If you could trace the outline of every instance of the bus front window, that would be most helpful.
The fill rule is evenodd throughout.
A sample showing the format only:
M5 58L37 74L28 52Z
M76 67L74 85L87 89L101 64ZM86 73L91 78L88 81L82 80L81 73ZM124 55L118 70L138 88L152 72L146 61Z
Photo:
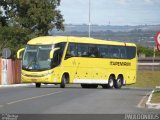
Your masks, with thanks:
M22 66L23 69L30 70L41 70L50 69L51 67L51 60L49 59L49 55L52 48L52 45L27 45L26 50L24 54Z

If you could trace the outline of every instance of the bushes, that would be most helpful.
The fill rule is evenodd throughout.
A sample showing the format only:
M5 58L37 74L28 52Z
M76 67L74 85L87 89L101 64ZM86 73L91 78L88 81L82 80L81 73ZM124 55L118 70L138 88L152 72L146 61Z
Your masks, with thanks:
M153 57L154 51L154 49L153 48L149 48L139 45L137 45L137 52L138 56L140 54L145 54L147 58L148 57ZM157 56L160 56L160 52L158 51L157 50L155 55Z
M49 35L49 31L53 29L54 28L58 30L64 30L64 26L63 23L64 21L63 16L58 8L59 5L60 7L60 0L10 0L1 0L0 3L0 52L4 47L9 47L12 51L12 58L15 58L15 52L20 48L24 46L27 42L30 39L38 36L42 36Z

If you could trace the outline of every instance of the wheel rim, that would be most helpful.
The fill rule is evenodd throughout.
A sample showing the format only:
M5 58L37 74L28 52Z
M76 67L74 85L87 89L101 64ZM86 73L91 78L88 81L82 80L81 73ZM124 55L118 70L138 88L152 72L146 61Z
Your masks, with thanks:
M64 76L63 78L63 83L66 84L67 82L67 80Z
M117 79L117 85L120 86L122 85L121 80L122 79Z
M109 84L110 87L114 86L112 85L114 84L112 79L110 79Z

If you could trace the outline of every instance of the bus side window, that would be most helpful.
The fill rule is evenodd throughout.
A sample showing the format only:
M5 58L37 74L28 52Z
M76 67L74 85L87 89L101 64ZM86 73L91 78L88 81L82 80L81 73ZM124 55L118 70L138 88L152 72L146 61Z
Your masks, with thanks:
M78 56L81 57L88 57L88 45L84 44L79 44L77 45L78 51Z
M105 58L109 57L108 54L108 46L107 45L103 46L105 45L98 45L99 57L101 58Z
M60 49L54 52L54 54L51 64L52 67L54 67L58 66L61 62L61 61L63 54L66 43L59 43L55 45L55 48L60 48Z
M55 67L59 65L60 63L60 50L56 50L58 51L55 51L52 61L52 67Z
M76 57L77 55L77 51L76 44L74 43L69 43L67 50L66 57L66 58L71 57Z
M64 49L66 45L66 43L59 43L55 45L55 48L60 48L59 51L60 57L62 57L64 50Z
M124 46L125 47L120 47L120 58L125 59L127 58L126 53L126 47Z
M120 53L118 47L119 46L110 46L109 53L109 57L112 58L119 58L120 57Z
M136 47L131 46L127 46L127 59L131 59L135 58L136 54Z
M95 45L89 45L89 57L97 57L95 58L99 57L98 52L97 46Z

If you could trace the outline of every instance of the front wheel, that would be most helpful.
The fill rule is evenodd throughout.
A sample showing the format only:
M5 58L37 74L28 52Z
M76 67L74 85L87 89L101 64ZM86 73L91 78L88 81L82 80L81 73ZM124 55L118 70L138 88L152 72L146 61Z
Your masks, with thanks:
M67 79L65 75L63 75L61 81L60 88L65 88L65 84L67 83Z
M35 83L36 87L36 88L40 88L41 87L41 83Z

